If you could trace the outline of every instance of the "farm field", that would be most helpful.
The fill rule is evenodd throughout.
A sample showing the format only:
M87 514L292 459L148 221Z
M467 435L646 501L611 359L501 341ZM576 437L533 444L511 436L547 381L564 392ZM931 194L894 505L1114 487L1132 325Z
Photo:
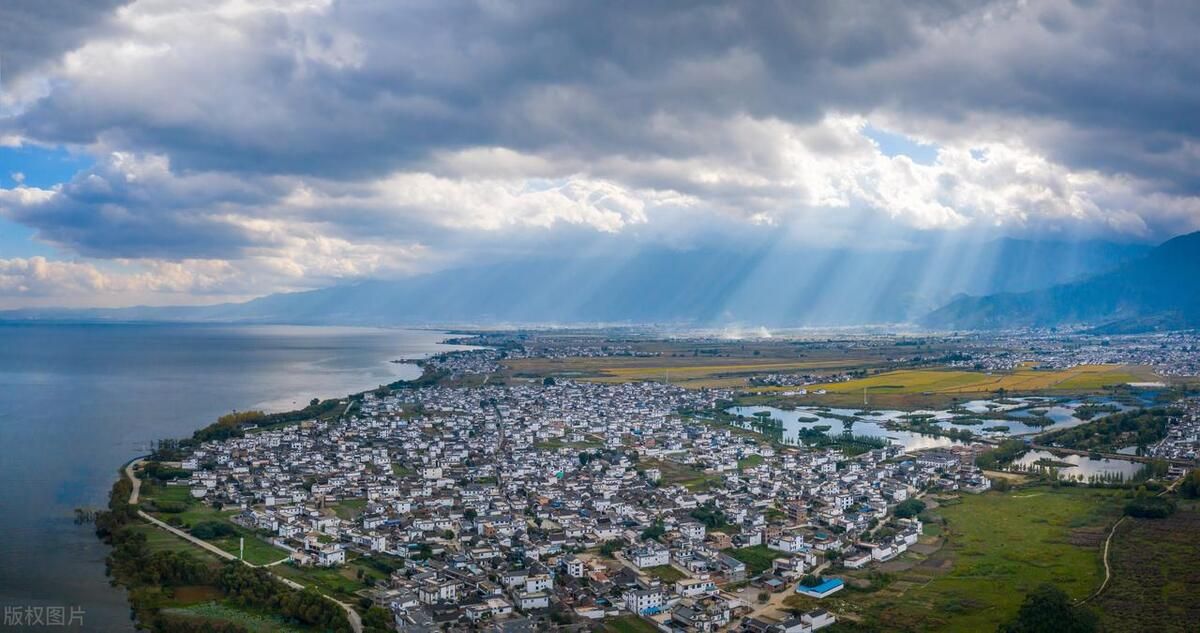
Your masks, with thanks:
M825 607L856 614L868 625L887 623L886 630L911 631L992 631L1013 616L1028 591L1045 582L1056 584L1074 598L1084 598L1098 587L1104 575L1100 552L1109 527L1118 517L1122 501L1117 492L1093 489L1037 487L1010 492L963 496L931 511L945 522L940 537L925 537L926 543L945 537L945 546L927 555L911 552L882 566L887 578L875 591L850 590L823 602ZM798 606L816 606L816 602L797 596ZM850 575L867 578L871 572L856 572Z
M1001 389L1011 393L1051 391L1080 391L1097 390L1107 386L1147 379L1148 368L1114 365L1082 365L1064 370L1039 370L1024 368L1012 372L988 374L974 371L927 369L893 371L851 381L813 385L810 390L824 389L831 393L844 393L862 395L865 388L868 395L922 393L951 394L980 394L994 392Z
M1102 629L1107 631L1149 630L1160 631L1194 631L1195 624L1200 621L1200 548L1197 544L1197 537L1200 533L1200 510L1195 502L1182 502L1178 512L1165 519L1128 519L1119 526L1113 540L1110 553L1113 576L1109 586L1091 605L1101 614Z
M669 381L689 388L745 386L747 376L757 373L794 372L849 369L872 364L867 358L794 359L759 357L661 357L606 357L602 358L520 359L505 361L505 365L512 374L518 376L560 376L600 382L624 382L644 380Z

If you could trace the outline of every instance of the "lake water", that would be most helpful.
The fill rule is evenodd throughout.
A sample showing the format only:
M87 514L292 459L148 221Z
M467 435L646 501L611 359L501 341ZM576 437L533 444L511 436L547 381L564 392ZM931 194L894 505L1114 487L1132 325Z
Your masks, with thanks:
M728 413L750 417L757 413L766 412L773 418L783 421L784 437L791 441L797 440L799 431L822 425L831 427L826 433L833 436L839 435L848 430L853 434L889 439L894 443L901 445L907 450L927 449L948 446L961 443L944 437L927 435L907 431L887 429L875 420L891 419L883 416L875 417L866 417L849 425L837 418L827 416L827 413L843 416L853 416L856 409L831 409L826 411L813 408L802 407L795 410L784 410L772 407L758 406L738 406L727 409Z
M1066 464L1071 466L1056 466L1059 479L1073 479L1087 481L1096 476L1117 476L1123 479L1131 479L1146 467L1143 463L1124 460L1103 458L1098 460L1087 456L1070 454L1055 456L1051 452L1042 450L1030 450L1012 464L1018 469L1038 470L1036 462L1044 460Z
M104 571L105 546L94 537L91 527L73 524L74 507L102 507L123 463L146 452L148 444L157 439L186 436L232 409L286 410L302 406L314 397L338 397L386 383L419 375L418 367L388 361L418 358L455 348L438 343L446 336L435 331L275 326L0 324L0 529L0 605L82 607L86 630L133 631L123 591L109 587Z
M911 412L895 410L871 410L865 413L861 409L802 406L786 410L773 407L757 406L732 407L726 411L736 415L751 416L756 413L767 412L774 418L784 421L785 436L794 439L800 429L829 424L831 435L841 434L846 428L845 422L828 414L861 418L849 426L853 434L890 438L908 450L934 448L954 444L948 439L910 432L886 429L884 422L905 422L903 415L925 415L944 429L966 429L977 435L996 437L1028 435L1068 428L1099 419L1112 413L1106 411L1097 413L1088 420L1075 417L1075 409L1086 402L1079 400L1060 401L1042 398L1022 397L1001 403L990 400L975 400L963 403L960 408L967 413L957 413L947 410L920 410ZM1005 413L1010 419L981 419L982 424L965 425L951 422L958 415L981 414L987 412ZM1046 426L1031 425L1021 422L1020 418L1032 418L1031 407L1053 422ZM1106 398L1089 400L1092 404L1107 404L1121 412L1133 408ZM984 431L995 427L1007 427L1006 431ZM816 417L818 421L805 421Z

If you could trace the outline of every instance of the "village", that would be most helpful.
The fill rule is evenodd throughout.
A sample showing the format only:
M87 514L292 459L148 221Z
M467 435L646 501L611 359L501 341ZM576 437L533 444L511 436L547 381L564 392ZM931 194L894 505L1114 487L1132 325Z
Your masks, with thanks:
M342 416L271 428L248 428L244 436L198 444L179 464L191 475L173 482L207 505L238 510L231 519L287 553L289 566L337 567L366 556L400 562L387 579L363 590L363 596L389 609L399 632L449 629L533 630L532 618L552 612L558 622L582 624L632 616L660 631L743 631L805 633L832 625L838 616L820 606L822 599L846 587L838 573L892 560L915 544L922 533L920 498L929 490L983 492L992 484L973 464L975 452L969 445L905 455L900 447L782 446L755 432L718 422L702 413L718 410L733 394L723 389L685 389L658 382L593 383L558 378L507 386L425 386L367 392L346 401ZM438 359L435 366L459 373L487 372L495 361L494 352L461 352ZM803 596L805 608L783 611L779 605L790 596Z

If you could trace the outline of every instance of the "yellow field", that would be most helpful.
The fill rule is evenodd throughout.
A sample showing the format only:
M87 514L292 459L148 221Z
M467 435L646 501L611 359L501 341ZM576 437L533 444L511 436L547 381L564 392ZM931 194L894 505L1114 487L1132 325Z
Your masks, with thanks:
M1141 367L1114 365L1085 365L1063 370L1048 371L1023 368L1012 372L988 374L979 372L951 370L906 370L883 373L863 379L811 386L809 390L824 389L831 393L862 393L865 389L868 394L936 393L944 394L994 392L1001 389L1011 392L1087 390L1146 379L1149 369Z
M773 358L755 359L743 357L720 359L697 357L608 357L604 358L530 359L519 359L505 362L510 371L519 374L572 376L580 379L614 383L647 380L669 381L687 387L733 387L746 386L746 376L758 373L783 373L818 370L833 370L863 366L863 359L796 360Z

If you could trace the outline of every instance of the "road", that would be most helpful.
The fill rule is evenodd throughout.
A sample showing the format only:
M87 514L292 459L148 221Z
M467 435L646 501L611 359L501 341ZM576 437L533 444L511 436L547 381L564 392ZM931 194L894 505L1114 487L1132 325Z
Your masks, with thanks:
M136 458L125 466L125 473L132 483L132 488L129 500L129 504L136 505L139 501L141 482L134 474L134 469L144 461L144 458Z
M225 560L239 560L234 555L175 527L171 526L139 509L137 513L139 517L153 525L168 532ZM347 618L354 633L363 633L363 627L360 615L348 604L342 602L326 594L320 594L346 611ZM132 488L129 504L138 504L141 482L134 473L134 467L144 460L140 458L125 466L125 474L132 482ZM275 579L296 590L304 590L305 586L281 575L268 571ZM254 565L246 561L240 561L247 566L266 568L277 564L281 561L264 565Z

